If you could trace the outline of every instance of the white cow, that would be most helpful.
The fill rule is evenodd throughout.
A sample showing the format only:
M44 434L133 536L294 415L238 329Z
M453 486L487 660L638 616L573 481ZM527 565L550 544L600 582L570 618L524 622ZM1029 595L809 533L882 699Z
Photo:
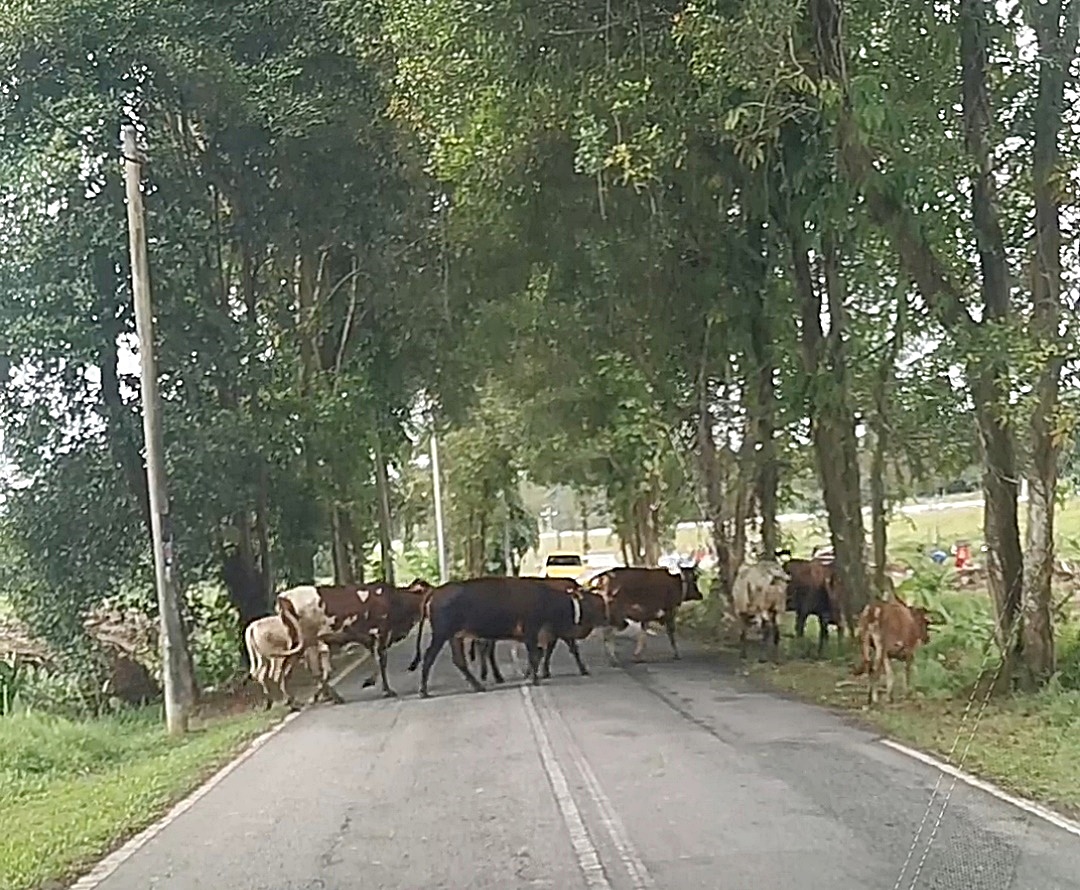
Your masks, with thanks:
M732 591L733 609L740 624L740 657L746 658L746 633L751 624L760 627L762 638L762 649L761 660L766 660L766 650L771 646L774 658L778 657L780 636L779 621L786 609L786 592L790 577L777 562L765 560L757 563L744 564L739 570L734 581Z
M265 709L271 708L273 700L268 681L278 686L283 700L295 711L299 707L286 689L286 681L296 661L295 657L304 649L303 641L294 637L290 629L277 614L254 620L245 628L244 637L250 665L250 674L263 688L266 698Z

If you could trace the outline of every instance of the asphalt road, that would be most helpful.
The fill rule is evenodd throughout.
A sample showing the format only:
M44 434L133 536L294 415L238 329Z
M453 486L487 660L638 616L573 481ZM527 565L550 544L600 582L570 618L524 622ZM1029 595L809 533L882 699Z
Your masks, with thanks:
M444 649L433 675L431 700L416 698L417 675L405 673L411 640L391 651L392 683L403 697L388 701L358 686L367 668L356 671L340 686L346 705L319 705L292 723L105 879L100 890L436 890L539 888L558 890L931 890L1045 890L1080 887L1080 839L963 784L957 785L939 822L938 813L951 780L945 778L932 811L927 806L939 772L881 744L876 737L825 711L755 690L730 669L686 651L682 662L671 662L664 638L650 638L647 664L612 670L595 642L584 648L594 676L580 678L565 647L553 659L554 678L539 689L523 687L511 644L499 644L507 686L482 695L469 692ZM619 647L628 659L631 641ZM922 841L912 844L922 822Z

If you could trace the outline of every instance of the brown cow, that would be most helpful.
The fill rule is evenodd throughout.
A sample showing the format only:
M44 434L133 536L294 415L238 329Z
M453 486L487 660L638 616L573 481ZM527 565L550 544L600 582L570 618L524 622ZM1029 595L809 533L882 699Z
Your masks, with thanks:
M431 590L425 598L421 616L415 657L409 667L410 672L420 666L423 624L426 618L431 628L431 638L422 660L420 697L429 697L428 680L431 668L443 645L450 643L454 663L476 693L486 690L469 670L464 648L464 640L516 640L525 644L529 658L529 675L535 685L540 682L539 665L542 645L573 636L575 627L581 623L583 611L581 601L534 579L500 576L452 582Z
M919 646L929 642L929 628L933 622L928 611L922 608L909 606L900 599L889 602L873 602L864 609L859 619L858 632L861 643L861 663L854 669L855 676L869 672L868 705L878 701L878 680L882 671L885 676L887 698L892 702L894 678L891 660L896 659L904 662L906 692L910 695L914 657Z
M371 650L376 659L384 697L397 696L389 686L386 674L386 653L391 643L407 634L419 610L427 586L425 582L415 582L410 589L400 590L384 583L338 586L298 586L284 592L278 597L277 612L300 641L303 650L315 649L318 656L318 685L312 701L324 696L336 703L344 701L329 684L330 668L329 650L331 644L359 643ZM284 599L292 608L282 607Z
M625 629L631 620L641 625L632 659L639 661L644 650L648 622L653 621L664 621L675 661L680 658L675 636L677 610L683 602L703 599L697 584L697 567L682 567L677 576L664 569L632 568L622 567L608 570L591 579L587 587L602 596L608 604L609 619L604 631L604 641L611 665L618 666L614 645L614 631Z
M804 638L806 621L811 614L817 617L819 625L818 655L822 655L828 636L828 625L833 624L837 627L838 637L842 642L845 623L854 634L853 624L844 588L834 564L815 559L793 559L789 550L781 550L776 552L783 568L790 578L787 589L786 609L796 613L795 628L796 639Z

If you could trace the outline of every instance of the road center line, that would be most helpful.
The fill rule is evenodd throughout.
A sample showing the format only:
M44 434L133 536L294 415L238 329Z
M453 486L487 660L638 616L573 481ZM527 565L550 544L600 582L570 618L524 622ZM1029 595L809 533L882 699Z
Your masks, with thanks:
M611 890L611 886L604 871L597 849L590 838L579 810L573 799L565 776L555 756L550 740L537 712L532 696L532 690L527 684L520 687L527 717L538 746L543 767L548 777L559 809L568 832L587 886L601 890Z
M602 823L620 857L635 890L655 890L657 885L635 848L622 821L572 734L568 724L545 688L539 691L548 711L561 728L567 751L584 782L589 795L597 809Z

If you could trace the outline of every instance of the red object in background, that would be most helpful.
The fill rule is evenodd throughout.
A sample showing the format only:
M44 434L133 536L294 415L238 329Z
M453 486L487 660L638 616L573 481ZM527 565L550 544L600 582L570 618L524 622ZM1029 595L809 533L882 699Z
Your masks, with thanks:
M955 566L959 570L963 569L965 565L971 561L971 556L970 545L966 543L959 543L956 548Z

